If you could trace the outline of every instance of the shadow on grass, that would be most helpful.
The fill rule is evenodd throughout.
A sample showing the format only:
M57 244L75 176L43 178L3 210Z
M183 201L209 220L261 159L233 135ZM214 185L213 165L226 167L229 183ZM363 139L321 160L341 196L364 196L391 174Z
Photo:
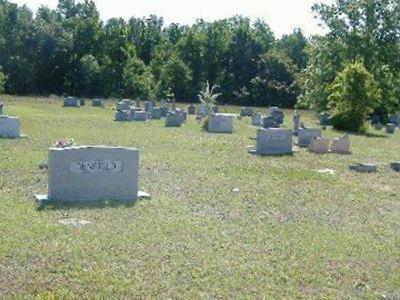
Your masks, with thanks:
M117 208L121 207L130 208L134 206L138 201L142 201L144 200L121 201L116 201L106 200L86 202L80 201L67 202L61 201L54 201L48 200L46 201L37 201L38 205L36 209L39 211L46 210L55 210L78 209L94 209L113 208Z
M343 135L347 134L357 136L369 138L380 138L385 139L390 137L391 136L385 133L367 132L352 132L348 131L336 130L338 132Z

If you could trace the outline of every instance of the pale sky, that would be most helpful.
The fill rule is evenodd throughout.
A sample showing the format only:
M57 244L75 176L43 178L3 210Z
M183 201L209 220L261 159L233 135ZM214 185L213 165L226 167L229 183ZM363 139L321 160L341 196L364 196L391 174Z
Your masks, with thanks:
M184 24L192 24L196 19L201 18L208 21L230 17L239 14L249 17L253 20L257 18L264 19L269 25L277 36L291 32L294 28L299 27L307 34L322 33L323 31L318 25L318 21L313 18L311 7L316 2L332 3L334 0L142 0L138 1L132 0L95 0L102 19L106 20L113 17L121 17L128 19L133 16L138 17L148 16L152 14L163 17L167 25L173 22ZM21 5L25 4L34 11L41 5L46 5L52 8L56 8L58 0L10 0Z

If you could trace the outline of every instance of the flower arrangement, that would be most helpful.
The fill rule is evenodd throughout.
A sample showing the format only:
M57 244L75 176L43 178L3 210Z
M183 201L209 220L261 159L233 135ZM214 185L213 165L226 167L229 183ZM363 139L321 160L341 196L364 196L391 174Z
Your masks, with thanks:
M76 143L75 142L73 138L62 138L59 140L57 140L54 146L57 148L64 148L72 146Z

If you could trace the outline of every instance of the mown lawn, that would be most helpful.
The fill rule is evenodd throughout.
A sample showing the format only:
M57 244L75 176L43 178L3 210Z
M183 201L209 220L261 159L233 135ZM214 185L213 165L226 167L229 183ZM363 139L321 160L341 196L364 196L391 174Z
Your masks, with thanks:
M61 107L60 99L17 98L5 96L6 112L21 117L25 139L0 141L0 298L79 299L203 298L208 299L254 298L301 299L400 299L400 175L391 171L387 164L400 160L400 132L392 136L372 130L366 135L351 136L353 154L349 156L311 154L304 150L286 157L260 157L248 154L246 148L254 143L256 128L251 126L249 118L234 122L235 133L231 135L217 135L203 132L192 116L182 128L164 128L164 121L114 123L113 101L104 109L86 107L78 109ZM37 166L46 160L48 148L60 137L73 137L78 144L100 144L138 147L141 151L140 188L152 194L152 199L129 204L107 203L68 206L60 205L40 207L33 199L33 194L47 192L47 174ZM375 162L379 164L379 172L375 174L357 174L348 172L348 164L357 162ZM58 221L66 219L86 220L92 223L82 227L62 225ZM317 122L312 112L302 112L302 121L311 126ZM286 126L291 126L292 111L286 111ZM335 137L343 133L327 130L324 136ZM323 169L334 169L335 175L319 173ZM238 111L239 108L228 107L221 110Z

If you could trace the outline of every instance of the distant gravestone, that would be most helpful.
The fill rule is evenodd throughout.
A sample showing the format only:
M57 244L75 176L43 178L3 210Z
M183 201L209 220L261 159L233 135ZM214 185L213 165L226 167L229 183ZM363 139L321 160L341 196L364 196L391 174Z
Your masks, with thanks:
M213 106L212 109L213 113L219 113L219 106L217 105Z
M118 111L129 110L133 105L133 101L129 99L125 99L121 100L121 101L117 103L117 107L116 110Z
M197 116L203 118L201 117L205 117L207 114L207 112L206 105L202 103L198 106Z
M396 125L397 124L392 123L388 123L386 127L386 133L390 134L394 134L395 133Z
M80 102L80 106L85 106L86 103L84 99L80 99L79 102Z
M192 104L190 105L188 105L187 108L187 113L190 115L195 115L196 113L196 107Z
M371 124L374 125L380 123L380 124L382 123L382 119L380 115L374 114L373 116L372 114L371 120Z
M0 103L0 116L3 115L4 104L1 102Z
M285 117L283 111L282 111L278 109L279 110L273 110L271 114L271 117L273 117L276 123L280 125L282 125L284 123L284 119Z
M86 146L80 147L58 148L51 148L49 152L48 164L49 172L48 187L49 191L48 200L71 202L78 201L88 201L111 200L129 201L137 199L139 195L138 187L139 177L139 153L138 149L128 148L97 146L90 147Z
M296 137L298 135L298 131L300 127L301 118L299 114L296 112L293 117L293 133Z
M350 143L350 139L348 135L347 134L342 137L334 139L330 147L330 151L333 153L338 154L351 154Z
M268 129L257 129L257 136L256 153L260 155L284 155L293 153L292 138L292 134L291 130L276 128L272 128Z
M1 117L0 115L0 137L5 138L10 138L14 139L15 138L19 138L21 135L20 130L21 126L20 123L20 119L17 117L6 116L2 115Z
M383 124L379 123L375 123L374 126L375 130L379 130L378 131L382 130L383 126Z
M233 119L232 115L224 114L213 114L209 116L208 128L208 132L215 133L233 133Z
M77 98L73 97L66 97L65 99L64 97L63 106L66 107L80 107L80 102Z
M136 121L146 121L148 118L148 113L145 111L135 111L133 115L133 120Z
M300 128L298 132L298 145L301 147L309 147L311 142L313 138L320 138L321 136L321 130L319 129L310 129Z
M268 117L264 117L263 120L262 127L266 129L271 128L279 128L279 124L276 123L275 119L271 116L266 116Z
M181 127L183 123L183 116L181 112L176 110L169 111L166 117L166 122L165 126L168 127Z
M160 120L162 116L161 112L161 108L155 107L154 107L151 115L152 119L158 120L159 118Z
M92 102L92 107L99 107L103 108L104 106L104 101L101 99L93 99Z
M130 110L125 110L123 111L116 111L115 117L115 121L128 121L132 120L132 116L133 117Z
M325 154L329 153L330 145L329 139L321 138L322 137L312 138L309 148L309 151L314 153L321 154Z
M329 123L330 115L326 112L324 112L320 114L320 125L325 127L329 125Z
M263 118L261 113L257 112L252 115L252 126L262 126Z
M154 108L153 102L151 101L146 101L145 106L145 110L146 112L151 114Z
M245 108L241 108L240 115L242 117L251 117L254 113L254 109L249 107L243 107Z
M399 118L398 114L394 114L390 116L389 119L389 123L397 125L396 126L396 128L399 124Z

